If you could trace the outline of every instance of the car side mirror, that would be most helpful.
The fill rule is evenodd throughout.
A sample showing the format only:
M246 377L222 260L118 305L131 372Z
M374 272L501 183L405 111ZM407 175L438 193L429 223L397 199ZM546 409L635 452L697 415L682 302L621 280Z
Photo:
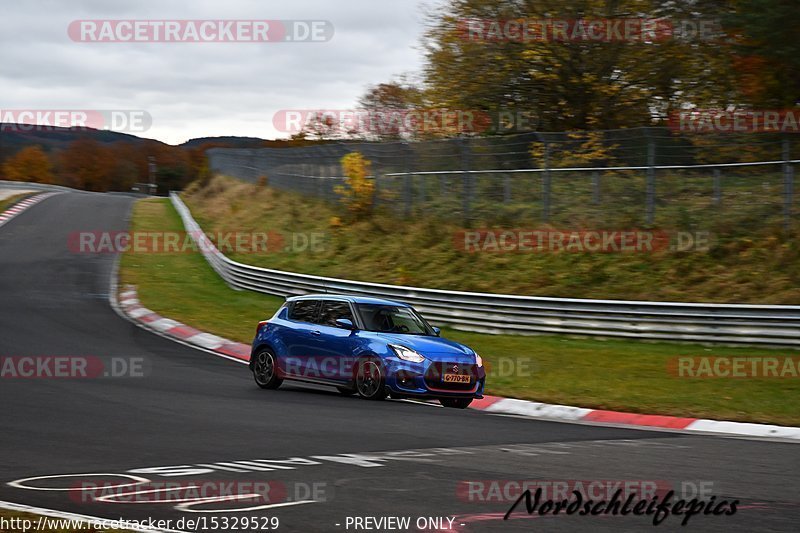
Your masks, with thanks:
M439 327L435 327L435 326L431 328L436 336L440 336L441 330Z
M335 323L338 327L350 330L354 330L355 328L354 324L353 323L350 319L345 318L335 319Z

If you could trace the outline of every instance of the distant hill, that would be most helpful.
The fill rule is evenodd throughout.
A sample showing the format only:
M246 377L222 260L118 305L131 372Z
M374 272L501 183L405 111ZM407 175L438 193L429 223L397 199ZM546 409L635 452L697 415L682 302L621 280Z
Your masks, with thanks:
M170 145L157 140L144 138L131 134L88 128L70 128L52 127L30 131L24 131L30 126L0 122L0 161L27 146L40 145L45 152L54 152L67 148L71 142L81 138L89 138L100 143L109 144L122 141L135 145L154 143L161 146L167 146L190 150L209 145L220 147L241 148L286 147L320 144L340 141L324 140L293 140L285 139L269 140L255 137L235 136L215 136L194 138L178 145Z
M207 143L224 144L234 148L250 148L263 147L267 141L264 139L252 137L226 136L218 136L214 137L204 137L191 139L179 145L179 146L189 148L195 148Z
M54 127L46 129L35 129L31 131L25 131L26 125L0 123L0 154L6 155L11 154L26 146L37 144L41 146L45 151L49 152L66 148L70 143L80 138L90 138L100 143L112 143L120 141L136 144L154 143L165 144L160 141L149 139L144 139L131 134L88 128L68 128Z

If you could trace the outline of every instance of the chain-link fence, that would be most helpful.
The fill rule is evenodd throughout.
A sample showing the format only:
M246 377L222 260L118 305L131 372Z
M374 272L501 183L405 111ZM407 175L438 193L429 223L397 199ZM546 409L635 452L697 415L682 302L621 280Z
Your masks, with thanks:
M744 233L769 225L788 227L796 222L797 200L793 192L793 167L800 156L800 139L784 134L683 134L664 128L638 128L596 132L532 133L491 137L465 137L443 140L407 142L333 142L297 148L232 149L216 148L208 151L211 171L254 182L265 176L269 186L337 202L336 186L346 184L340 164L343 155L357 150L371 161L375 190L375 208L392 210L403 217L434 216L457 219L466 226L497 224L550 224L565 227L612 227L653 226Z

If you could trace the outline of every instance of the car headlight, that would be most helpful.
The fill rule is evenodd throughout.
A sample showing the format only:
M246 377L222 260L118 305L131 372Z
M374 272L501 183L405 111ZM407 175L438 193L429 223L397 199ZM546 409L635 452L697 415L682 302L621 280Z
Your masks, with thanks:
M475 352L476 364L478 367L482 367L483 366L483 362L481 356L476 353Z
M424 361L425 357L417 352L411 349L404 346L389 344L390 347L395 353L399 358L406 361L419 363Z

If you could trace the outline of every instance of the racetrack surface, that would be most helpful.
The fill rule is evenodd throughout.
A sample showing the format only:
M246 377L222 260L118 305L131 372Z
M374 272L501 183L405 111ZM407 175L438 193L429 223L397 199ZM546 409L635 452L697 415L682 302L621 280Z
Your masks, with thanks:
M467 480L580 480L657 481L659 486L680 487L683 481L712 488L718 499L740 499L739 511L733 516L694 516L683 531L795 531L800 517L796 491L800 478L800 448L796 444L547 422L397 401L373 402L343 397L328 389L286 383L277 392L257 389L246 366L171 341L144 330L118 316L109 304L109 287L115 257L111 254L78 254L66 246L71 232L123 230L134 198L116 195L65 193L47 199L16 217L0 230L0 356L92 356L103 360L141 358L147 370L144 377L81 379L28 379L1 377L0 500L102 517L131 519L230 516L278 516L281 531L346 531L347 517L386 516L441 517L453 517L458 531L513 531L548 530L641 531L653 527L650 516L552 516L527 518L521 505L508 522L501 520L511 501L488 503L457 489ZM80 492L31 490L7 484L25 477L99 473L104 476L43 479L28 483L41 488L68 488L83 480L128 483L131 470L192 464L196 475L165 477L153 472L132 474L155 482L270 481L275 491L291 499L316 499L311 503L234 513L184 513L174 508L181 502L112 503L81 501ZM212 510L256 505L212 502L192 509ZM658 529L678 530L680 518L672 515ZM265 461L299 458L292 464ZM247 316L254 325L261 316ZM367 454L366 459L342 454ZM315 486L316 497L305 494Z

